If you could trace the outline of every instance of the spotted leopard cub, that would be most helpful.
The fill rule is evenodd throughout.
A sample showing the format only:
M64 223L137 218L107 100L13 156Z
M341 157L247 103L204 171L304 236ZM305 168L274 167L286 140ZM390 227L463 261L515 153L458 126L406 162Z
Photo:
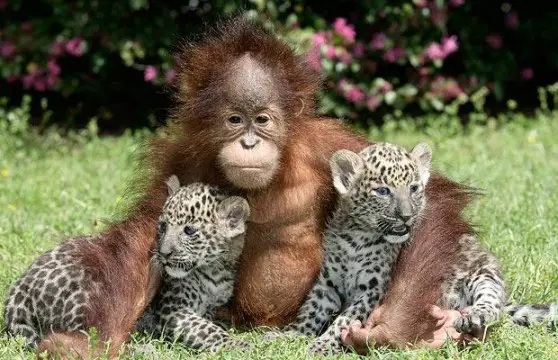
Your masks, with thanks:
M159 219L157 248L154 260L164 272L162 287L137 325L137 330L157 336L162 335L169 340L173 341L177 340L189 347L200 350L215 350L220 347L247 347L249 343L230 337L225 330L211 321L215 309L223 305L231 298L237 266L237 260L242 250L244 242L245 224L250 214L250 210L247 201L241 197L229 196L217 187L199 183L194 183L181 188L177 176L173 176L167 181L169 195Z
M81 244L93 238L85 236L68 239L52 249L40 255L28 268L19 279L13 283L8 292L8 296L5 301L4 316L4 322L7 334L14 336L24 336L26 346L36 347L45 334L51 331L65 331L70 332L84 329L86 324L86 315L91 294L98 289L98 285L82 264L80 254Z
M391 270L404 243L409 239L412 227L419 221L426 204L425 189L430 174L431 150L426 144L419 144L410 152L400 147L386 143L378 143L366 148L359 153L343 150L336 152L330 160L334 186L339 194L338 204L324 234L324 259L321 271L314 285L302 306L294 322L285 327L286 333L295 333L308 336L319 335L309 346L310 353L336 353L342 349L340 339L341 330L351 322L358 319L364 323L373 308L384 294L391 279Z
M462 314L454 323L454 327L458 332L474 334L479 337L484 337L487 327L492 323L500 319L503 314L511 315L511 321L516 324L526 326L546 324L549 331L555 329L558 322L558 304L547 304L521 305L508 303L505 283L498 258L479 244L476 237L471 235L464 235L459 240L458 258L452 269L452 273L442 285L443 295L439 302L441 308L460 310Z

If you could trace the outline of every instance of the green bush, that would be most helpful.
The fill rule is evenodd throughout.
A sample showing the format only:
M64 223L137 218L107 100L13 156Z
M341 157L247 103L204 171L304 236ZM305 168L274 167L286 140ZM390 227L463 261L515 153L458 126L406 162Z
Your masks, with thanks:
M325 3L311 0L278 2L261 0L251 0L243 7L307 53L313 65L322 70L326 76L325 88L321 95L321 112L365 125L380 121L385 114L403 115L430 112L475 110L470 100L472 94L489 90L486 99L489 106L504 106L507 98L512 97L529 106L535 105L537 87L557 80L558 51L547 44L558 38L556 12L544 11L546 3L512 1L478 2L459 0L356 0ZM182 37L202 32L204 23L211 24L242 9L237 2L224 0L166 1L133 0L123 1L71 1L52 0L33 2L0 0L0 22L6 24L0 30L0 87L12 106L20 103L24 93L33 95L31 124L45 124L43 99L47 99L51 112L45 122L71 126L84 126L93 117L103 129L117 130L156 124L165 121L169 104L168 87L175 77L170 54Z

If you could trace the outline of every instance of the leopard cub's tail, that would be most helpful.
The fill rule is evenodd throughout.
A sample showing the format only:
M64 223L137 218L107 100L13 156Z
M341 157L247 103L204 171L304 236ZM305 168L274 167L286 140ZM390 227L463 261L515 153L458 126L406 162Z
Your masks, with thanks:
M503 308L504 312L510 315L513 323L524 326L530 326L536 324L546 324L549 331L558 331L558 303L556 304L532 305L520 305L510 304Z

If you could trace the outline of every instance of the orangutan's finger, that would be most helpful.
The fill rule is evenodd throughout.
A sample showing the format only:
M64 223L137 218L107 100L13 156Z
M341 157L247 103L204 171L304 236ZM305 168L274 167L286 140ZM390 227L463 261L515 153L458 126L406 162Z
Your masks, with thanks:
M356 320L347 326L341 328L341 339L343 343L347 337L347 336L349 333L349 328L352 327L359 329L364 327L363 326L360 320Z
M350 348L357 353L361 355L366 355L369 351L368 342L368 338L370 330L361 326L360 327L355 324L351 324L348 329L345 329L346 333L344 337L342 333L341 339L344 346Z
M447 312L443 310L437 306L432 306L429 313L436 321L436 328L444 327L444 326L448 321L448 319Z

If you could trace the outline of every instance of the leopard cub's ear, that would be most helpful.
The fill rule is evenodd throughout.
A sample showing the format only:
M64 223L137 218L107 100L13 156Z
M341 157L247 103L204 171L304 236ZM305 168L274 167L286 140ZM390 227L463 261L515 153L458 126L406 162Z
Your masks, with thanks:
M330 160L330 166L333 180L333 184L337 191L342 195L347 195L361 177L364 168L364 164L362 159L359 154L348 150L337 150L332 156Z
M411 153L412 158L416 161L419 169L419 173L422 181L425 185L427 183L430 176L431 165L432 159L432 151L428 144L424 143L418 143L413 149Z
M217 220L226 237L235 237L242 234L246 231L246 223L250 216L250 208L246 199L238 196L231 196L221 201L221 202L218 206Z
M180 187L180 183L179 178L175 175L173 175L167 179L166 183L168 191L168 195L170 196L174 194L178 191Z

